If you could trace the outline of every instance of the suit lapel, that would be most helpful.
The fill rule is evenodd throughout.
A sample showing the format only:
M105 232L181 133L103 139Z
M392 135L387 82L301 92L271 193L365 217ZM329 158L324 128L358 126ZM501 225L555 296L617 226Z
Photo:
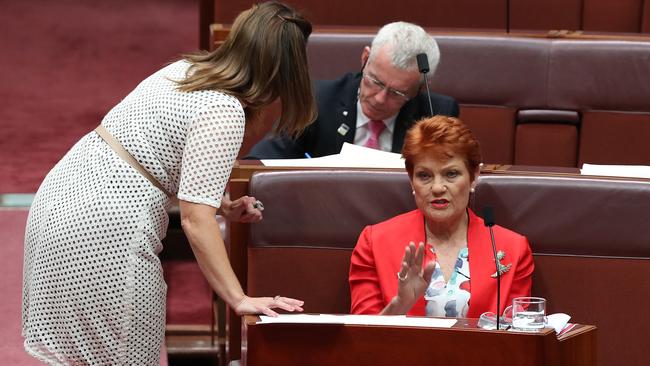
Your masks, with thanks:
M481 314L472 309L494 309L496 304L496 279L490 276L495 272L495 267L489 231L483 224L482 220L477 217L471 210L468 210L470 219L468 231L468 248L469 254L471 294L470 305L467 316L471 318L478 318Z
M341 105L337 110L336 120L337 130L336 129L337 142L341 146L344 142L353 143L356 130L356 106L351 107L347 105Z
M337 142L341 147L344 142L353 143L356 131L356 121L357 109L356 107L361 74L357 74L346 86L345 89L341 92L339 106L336 112L336 130Z

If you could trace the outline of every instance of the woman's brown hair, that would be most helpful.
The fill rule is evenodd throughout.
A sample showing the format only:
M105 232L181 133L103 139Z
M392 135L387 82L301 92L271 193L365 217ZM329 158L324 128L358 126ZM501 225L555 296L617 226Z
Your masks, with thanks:
M475 180L475 174L482 160L479 142L468 127L459 119L445 116L437 115L419 121L410 128L405 137L402 153L408 173L412 178L415 161L422 156L430 154L442 159L448 159L455 155L463 159L469 172L471 181Z
M219 90L234 96L246 104L247 121L255 121L259 116L261 108L271 103L279 97L282 102L282 114L279 122L275 127L275 132L280 132L295 136L316 118L316 108L307 64L306 43L312 29L311 24L291 8L274 0L256 5L240 14L236 19L226 40L219 48L211 52L186 55L185 58L191 65L184 80L179 81L179 90L187 92L202 90Z

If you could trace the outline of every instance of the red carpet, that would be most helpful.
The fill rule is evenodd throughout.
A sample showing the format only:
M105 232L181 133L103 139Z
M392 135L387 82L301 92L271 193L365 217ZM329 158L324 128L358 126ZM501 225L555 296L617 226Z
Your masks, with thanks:
M24 229L28 213L27 209L14 209L0 208L0 233L2 233L2 254L0 258L0 293L2 297L0 304L0 364L4 365L17 365L27 366L43 365L24 351L21 331L22 283ZM210 318L210 290L198 271L194 262L179 262L169 263L165 266L165 276L169 286L168 301L168 323L197 324L209 324ZM166 353L164 350L160 365L167 365Z
M105 113L128 93L144 78L168 62L177 59L181 53L195 50L198 46L198 0L0 0L0 121L0 193L26 193L35 192L46 173L79 138L97 125Z
M31 357L24 351L21 333L22 283L23 251L23 242L24 228L27 217L27 210L15 209L0 209L0 231L3 237L2 244L2 254L0 258L0 294L2 294L2 301L0 301L0 321L2 325L0 333L0 357L2 357L2 364L11 365L22 365L26 366L43 364Z
M202 275L196 261L192 260L167 260L163 262L164 276L168 286L167 309L167 316L166 320L167 324L210 324L211 318L211 310L212 291Z
M3 365L39 366L44 364L27 354L24 350L21 332L22 282L23 254L23 245L24 229L28 213L26 209L0 209L0 231L3 235L2 256L0 256L0 289L3 299L0 303L0 345L0 359ZM166 349L161 352L161 365L168 365Z

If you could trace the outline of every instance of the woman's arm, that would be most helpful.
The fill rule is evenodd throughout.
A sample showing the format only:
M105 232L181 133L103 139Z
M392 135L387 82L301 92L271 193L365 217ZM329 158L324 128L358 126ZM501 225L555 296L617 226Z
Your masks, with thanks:
M289 311L302 311L302 301L283 297L266 297L252 298L246 296L230 264L218 224L215 218L218 209L207 205L198 204L180 200L181 225L188 239L201 271L213 290L232 308L239 314L263 313L270 316L278 316L271 308L279 308Z

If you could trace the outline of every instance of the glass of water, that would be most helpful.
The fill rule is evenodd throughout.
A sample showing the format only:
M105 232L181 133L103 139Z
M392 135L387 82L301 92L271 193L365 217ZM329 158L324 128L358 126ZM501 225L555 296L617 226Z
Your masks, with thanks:
M546 299L539 297L518 297L513 299L512 312L512 327L514 330L526 332L539 332L544 328L546 321Z

